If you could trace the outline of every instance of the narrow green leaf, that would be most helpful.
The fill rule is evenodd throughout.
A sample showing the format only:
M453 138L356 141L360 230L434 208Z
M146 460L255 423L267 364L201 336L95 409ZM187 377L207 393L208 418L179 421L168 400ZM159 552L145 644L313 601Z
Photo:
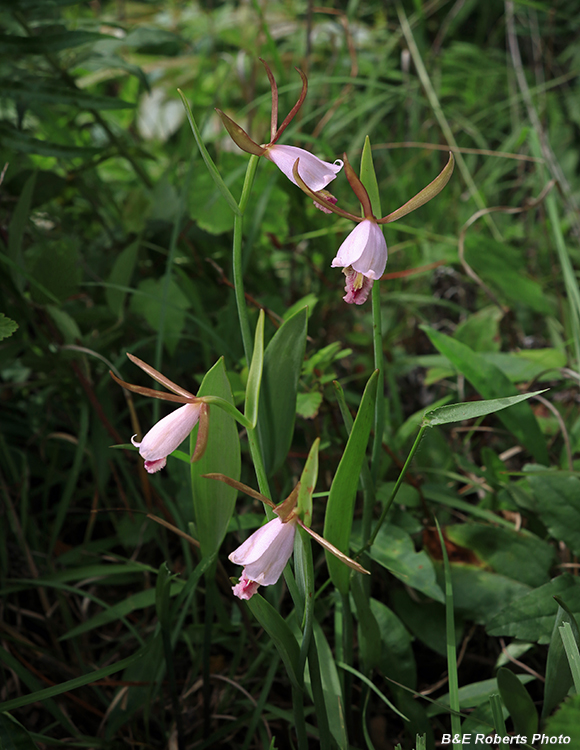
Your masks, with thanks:
M305 351L307 330L307 308L304 307L284 322L266 347L259 407L258 428L258 435L266 472L269 476L276 471L286 459L292 441L295 420L297 388Z
M565 621L570 626L573 622L573 629L577 639L579 635L577 624L572 614L566 611L565 607L559 606L555 620L548 652L545 675L544 700L542 710L542 718L545 719L552 711L566 696L573 683L573 678L563 641L561 627Z
M450 707L452 711L451 720L451 730L453 734L460 734L461 722L458 714L460 707L457 667L456 634L455 627L453 586L450 566L445 543L438 520L435 518L436 525L442 552L444 576L445 608L446 624L446 643Z
M577 625L574 631L571 623L566 621L562 625L559 630L569 664L570 669L576 692L580 694L580 652L578 646L578 630Z
M7 713L2 713L0 716L0 747L3 750L37 750L37 747L27 731L14 717Z
M95 156L103 154L103 148L77 146L68 144L60 144L35 138L23 131L20 131L4 123L0 124L0 143L4 148L19 152L64 159L83 158Z
M354 576L352 583L352 594L354 599L359 627L359 640L364 671L368 674L379 665L381 657L381 634L378 623L371 609L370 600L361 576Z
M49 78L38 78L32 79L20 79L16 80L8 78L0 78L0 89L4 95L28 103L32 101L38 101L51 104L64 105L72 105L80 109L112 110L134 108L136 104L112 97L98 96L84 90L54 83Z
M360 179L366 190L370 199L373 213L375 217L382 217L380 194L372 157L372 152L370 140L367 134L364 144L361 156L360 169Z
M260 595L256 593L247 603L251 612L271 638L286 668L289 679L296 688L301 689L304 675L299 675L297 671L300 655L298 643L289 626L277 611Z
M446 424L476 418L500 411L535 396L545 392L547 389L537 391L508 397L494 399L490 399L474 402L466 402L444 406L425 413L423 420L423 424L430 426Z
M210 406L209 431L206 450L201 459L191 465L192 494L197 529L203 557L207 557L219 548L227 530L234 508L237 490L223 483L204 478L202 474L221 473L236 480L240 479L241 459L238 432L234 419L222 409ZM221 357L205 376L198 392L198 396L210 395L219 397L233 406L233 399L223 360ZM196 444L197 428L191 435L192 446Z
M115 663L88 673L51 687L36 691L30 694L6 701L0 704L0 712L7 711L37 702L41 702L51 698L103 679L115 673L124 669L129 665L143 657L147 649L147 645L130 656Z
M13 213L9 228L8 239L8 255L10 259L19 264L23 237L30 213L31 203L37 177L37 173L33 172L28 178L25 183Z
M60 639L64 641L78 636L117 620L122 620L131 613L154 605L156 598L156 589L150 588L138 592L129 596L125 599L112 605L75 627L65 633ZM169 592L170 597L177 596L182 590L185 584L183 580L176 580L171 585Z
M442 333L426 326L422 326L434 346L451 361L454 366L461 372L478 392L486 399L502 399L507 396L519 396L518 391L505 375L483 355L472 351L469 347ZM517 403L508 411L498 413L498 417L519 442L527 448L538 462L545 464L549 462L545 438L528 403Z
M343 553L348 554L349 550L355 500L360 476L373 420L378 372L375 370L367 384L344 452L333 480L327 504L323 536ZM350 570L330 553L325 551L330 576L334 584L343 595L347 595L349 586Z
M317 438L314 442L310 450L300 478L300 486L298 494L297 507L300 517L305 525L310 527L312 518L312 495L316 485L318 474L318 452L321 438Z
M530 738L535 733L538 727L538 716L534 703L527 690L513 672L509 669L503 667L498 670L497 677L498 686L503 702L511 716L516 734L522 734Z
M177 89L179 95L182 100L193 134L205 164L216 185L233 212L235 214L239 216L240 212L239 206L229 190L203 142L200 132L188 102L182 91Z
M385 703L389 708L406 721L410 720L397 709L389 699L364 675L354 668L343 662L337 662L337 666L354 675L364 683L379 697L381 701Z
M32 37L0 34L0 54L12 56L26 54L40 54L53 53L85 44L115 38L111 36L89 31L77 30L51 34L42 34Z
M333 654L320 624L315 619L313 630L315 645L317 651L324 696L330 731L337 743L338 748L349 748L345 715L340 681Z
M262 378L264 358L264 326L265 314L262 308L259 314L258 322L256 328L253 352L247 381L244 414L251 424L252 428L255 428L258 417L258 411L259 397Z

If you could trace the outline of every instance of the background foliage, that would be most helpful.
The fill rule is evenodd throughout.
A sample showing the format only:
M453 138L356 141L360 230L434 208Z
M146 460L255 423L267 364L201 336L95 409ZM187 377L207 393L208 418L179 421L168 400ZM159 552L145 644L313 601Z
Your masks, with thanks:
M215 572L220 591L215 612L206 612L204 574L213 563L151 516L196 537L186 463L171 459L163 476L148 477L127 444L165 412L160 405L126 394L109 379L109 368L132 382L150 384L124 357L128 350L194 392L221 356L236 405L242 405L248 369L238 331L230 258L233 218L195 147L176 88L182 89L201 127L202 136L234 196L240 195L247 159L228 138L213 108L219 106L262 142L268 141L270 92L259 57L266 58L278 79L282 112L289 111L301 88L295 65L309 74L309 95L284 139L332 161L346 151L355 165L368 134L385 214L412 196L441 170L451 147L458 161L453 179L437 199L387 229L389 264L382 288L387 417L376 487L376 518L388 500L427 407L550 388L543 396L492 416L430 427L371 551L372 583L368 593L352 590L355 653L350 663L336 636L333 616L342 606L327 581L322 551L315 550L317 645L326 690L346 701L346 723L328 711L334 740L339 747L414 747L419 732L430 749L451 726L448 707L458 693L446 683L450 617L446 619L445 568L434 518L443 530L452 586L462 732L503 730L578 735L577 696L564 701L573 682L558 628L580 613L577 556L580 552L578 370L580 350L578 130L578 6L561 2L337 2L321 7L295 2L76 2L72 0L2 0L0 46L0 233L0 431L1 711L0 736L16 746L165 747L175 735L178 715L189 747L290 747L294 739L289 683L270 639L231 595L227 555L262 518L260 505L240 497ZM322 440L313 527L321 532L328 492L348 434L332 382L338 380L353 416L373 368L371 305L355 309L342 303L343 276L329 264L351 224L324 216L269 163L260 163L244 230L244 275L253 328L264 307L268 342L282 321L308 304L308 339L298 385L296 426L288 455L267 458L276 502L291 492L315 438ZM292 609L282 582L264 591L265 600L287 618ZM317 717L309 706L305 716L312 747L317 747ZM244 440L241 481L256 484ZM345 180L336 189L341 204L356 209ZM362 519L356 509L351 542L355 551ZM170 640L174 665L164 649L164 633ZM179 707L171 701L173 670Z

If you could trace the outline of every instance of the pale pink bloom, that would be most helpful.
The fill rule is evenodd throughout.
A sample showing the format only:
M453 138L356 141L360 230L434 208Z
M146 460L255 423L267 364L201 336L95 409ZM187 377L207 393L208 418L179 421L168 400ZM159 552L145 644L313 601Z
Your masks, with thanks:
M234 594L240 598L249 599L256 592L258 585L271 585L277 582L285 567L292 553L297 522L295 518L284 522L278 516L253 533L242 545L229 555L229 559L235 564L245 566L240 581L233 589ZM257 585L252 586L252 582Z
M345 290L347 294L342 298L346 303L361 305L366 301L372 288L374 281L368 278L362 274L356 271L354 271L352 267L348 267L342 270L346 278Z
M148 473L154 473L165 467L167 456L177 449L198 423L203 402L185 404L158 422L146 433L141 442L135 441L135 435L131 439L133 445L139 448L139 452L145 463L145 468Z
M379 279L384 273L387 261L387 245L382 230L373 219L363 219L355 228L344 241L340 247L336 256L331 263L332 267L340 267L347 268L351 266L354 270L372 280Z
M297 186L297 183L293 174L293 168L296 160L300 158L300 177L312 191L316 192L325 188L336 176L343 166L343 162L339 160L333 163L323 161L309 152L298 147L274 144L267 147L263 155L271 161Z
M249 600L257 591L260 584L247 578L244 570L238 584L232 587L234 595L243 600Z
M328 191L326 190L318 190L318 196L332 206L337 205L337 198ZM313 205L319 210L326 214L331 214L334 212L329 208L324 206L323 204L313 200Z

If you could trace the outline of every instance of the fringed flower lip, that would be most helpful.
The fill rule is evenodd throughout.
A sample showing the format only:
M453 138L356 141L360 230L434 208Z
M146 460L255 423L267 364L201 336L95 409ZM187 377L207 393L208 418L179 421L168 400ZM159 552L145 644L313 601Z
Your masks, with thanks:
M386 243L382 230L378 225L393 222L420 207L436 196L445 186L451 177L454 167L454 157L450 151L448 163L438 176L427 186L399 208L379 220L374 216L369 195L344 154L345 173L350 185L362 206L363 216L358 216L349 212L326 200L309 186L300 173L300 158L293 165L293 174L296 184L327 213L333 213L354 221L358 224L341 245L336 256L331 263L333 267L342 267L346 278L346 294L343 299L348 303L361 304L366 300L375 280L380 279L384 272L388 256Z
M357 572L368 574L367 570L335 547L303 523L295 509L300 489L300 481L294 488L290 494L283 502L276 506L272 501L246 485L219 473L204 474L203 477L221 481L259 500L273 509L276 517L259 528L241 545L229 555L229 559L236 564L244 566L240 579L233 587L234 594L240 599L250 599L258 589L259 585L271 585L277 582L293 551L294 538L297 524L327 550Z
M264 145L260 145L253 141L244 129L219 109L216 110L230 136L239 148L248 153L258 156L263 156L273 162L293 183L297 184L293 175L293 165L298 158L302 160L302 177L305 183L314 191L322 190L334 179L344 164L339 159L334 163L325 162L304 149L293 146L283 145L278 145L277 142L301 107L307 94L308 82L304 73L296 68L302 80L302 88L299 98L280 126L278 126L278 92L277 85L271 70L265 61L260 58L266 70L271 88L272 96L271 127L270 142Z
M140 442L135 440L135 434L131 439L133 445L139 448L139 452L144 461L145 469L150 473L154 473L165 467L168 455L177 449L199 422L199 427L196 445L191 461L199 460L204 453L207 443L209 423L209 406L203 398L199 398L175 383L151 366L128 352L127 357L151 377L172 392L167 393L123 381L110 371L111 377L125 389L141 395L181 404L181 407L157 422L145 435Z

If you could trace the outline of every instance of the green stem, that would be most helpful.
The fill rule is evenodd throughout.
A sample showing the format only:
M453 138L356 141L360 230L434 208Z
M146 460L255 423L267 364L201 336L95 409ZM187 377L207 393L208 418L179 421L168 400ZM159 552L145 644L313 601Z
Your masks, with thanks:
M165 272L163 279L160 312L156 342L155 355L155 368L161 371L167 307L170 303L170 287L178 240L181 229L182 218L185 212L185 208L193 165L192 159L187 175L178 206L171 233L170 243ZM153 421L157 422L159 418L160 404L156 399L153 405ZM153 388L160 389L156 381Z
M251 361L253 349L253 342L245 298L243 279L242 241L243 237L243 215L247 207L258 163L259 157L252 155L249 160L239 204L240 215L234 215L233 248L233 256L232 267L236 301L244 351L248 366Z
M462 750L462 742L455 742L455 737L461 737L460 731L461 727L460 708L457 666L456 641L455 631L453 591L450 566L445 543L439 523L436 518L436 524L442 551L444 569L445 587L446 632L449 694L449 704L452 711L451 716L451 728L454 739L453 744L454 750Z
M252 155L249 160L239 203L240 214L234 216L233 253L233 277L238 314L245 356L248 366L252 360L253 348L253 342L244 292L242 247L243 231L243 216L247 207L258 164L259 157ZM260 492L270 499L269 485L255 429L248 429L248 440L252 459L255 469Z
M371 476L376 486L381 458L385 416L384 383L384 362L380 294L380 281L376 280L373 285L372 292L373 343L374 359L374 368L379 371L377 383L377 392L375 408L375 430L371 463Z
M269 487L269 483L263 462L263 458L261 453L256 429L248 429L247 433L251 456L256 474L260 493L270 499L272 499ZM269 508L265 507L266 513L269 519L273 518L274 514L269 513Z
M380 517L370 538L361 551L362 552L368 550L372 546L394 500L402 483L408 468L417 450L423 435L429 425L422 425L417 436L410 452L397 480L389 498L383 509Z

